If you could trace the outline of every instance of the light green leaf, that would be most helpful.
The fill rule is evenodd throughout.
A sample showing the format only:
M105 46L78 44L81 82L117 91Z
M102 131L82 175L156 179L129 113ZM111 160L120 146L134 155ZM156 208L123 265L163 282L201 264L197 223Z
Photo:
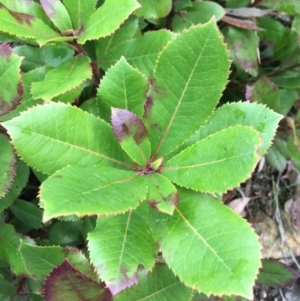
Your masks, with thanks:
M198 131L184 144L184 148L191 145L200 140L214 133L230 126L239 125L252 126L259 132L262 139L262 145L259 151L260 155L264 155L270 146L279 122L282 116L265 107L266 106L260 104L247 102L240 102L236 103L229 103L224 105L215 111L209 118L206 124Z
M116 64L107 71L101 82L98 92L98 96L97 100L99 108L100 116L104 119L108 121L110 120L111 112L111 107L114 107L128 110L136 114L141 118L144 112L144 105L148 87L147 84L147 79L137 70L131 67L127 62L123 56Z
M217 103L226 84L228 75L229 65L228 55L217 28L213 20L204 25L191 28L175 38L165 47L159 57L154 74L152 85L146 106L145 116L148 122L148 132L154 155L162 156L172 151L181 144L198 129L203 125Z
M258 132L249 127L237 125L217 132L194 144L166 162L162 169L162 174L178 185L204 192L217 193L222 193L237 186L248 178L255 167L259 159L258 153L261 142Z
M40 0L42 6L45 12L49 18L53 23L62 33L73 28L72 25L70 17L65 7L61 1L53 0Z
M147 19L151 18L158 19L156 18L161 18L166 16L170 13L172 6L172 0L139 0L139 4L140 3L142 7L138 9L137 9L135 13L139 16Z
M11 187L16 173L16 160L15 158L13 149L7 136L4 135L0 133L0 164L1 168L0 187L0 199L4 197L7 192Z
M144 300L151 301L163 301L180 300L185 301L190 300L193 291L184 286L178 278L170 270L166 265L162 264L157 264L151 273L146 274L144 270L139 272L139 280L138 284L131 287L121 292L115 297L114 301L140 301Z
M209 295L213 294L218 296L235 294L248 298L252 297L252 287L260 266L260 251L261 247L254 231L246 221L234 213L220 201L208 195L189 190L180 190L179 197L179 204L172 216L157 212L153 210L150 219L150 225L155 239L159 244L164 257L171 270L187 285Z
M32 83L32 87L31 91L33 98L41 98L45 100L50 100L54 97L67 92L78 87L82 82L92 76L90 67L89 62L89 58L85 56L77 56L70 59L63 63L55 69L49 71L46 75L44 80L40 82L36 82Z
M48 42L53 41L57 41L62 40L59 34L52 29L42 21L34 16L29 14L15 12L8 9L2 4L0 4L0 31L21 37L26 38L31 38L35 39L40 46Z
M138 279L139 264L143 265L146 270L150 271L154 265L157 249L151 235L147 219L149 207L147 203L143 203L138 208L123 215L119 215L111 217L103 217L98 219L96 229L88 234L88 245L90 252L91 261L95 267L97 272L104 281L114 295L133 284L137 283Z
M20 67L22 58L14 54L12 50L8 44L0 44L0 88L1 92L0 99L0 115L3 115L14 109L20 102L22 98L23 92L23 88L22 83L20 77ZM0 16L1 14L1 3L0 5ZM0 20L1 23L1 17Z
M100 66L106 70L112 65L116 63L123 55L129 64L143 73L148 78L150 78L153 72L154 67L158 56L163 47L176 35L166 30L158 30L160 31L149 32L145 33L142 37L127 40L113 48L106 54L98 58Z
M121 2L117 0L112 0L108 1L105 1L103 5L95 11L88 21L86 26L83 31L83 34L79 37L78 42L83 45L87 40L91 40L96 39L107 36L111 34L118 29L123 22L127 19L132 12L140 6L138 2L134 0L124 0Z
M95 41L96 49L96 55L98 60L101 60L102 56L109 53L111 49L112 49L118 45L128 40L141 36L141 32L139 26L139 19L136 15L132 15L120 26L121 27L117 30L111 35L109 37L101 38Z
M139 203L145 199L147 188L143 178L135 172L111 168L107 168L98 166L70 166L59 170L42 183L40 194L40 198L44 208L44 214L43 221L59 216L76 214L77 216L92 215L105 215L122 213L129 210L137 207Z
M65 6L69 13L70 17L71 17L74 29L77 29L81 27L81 26L86 27L88 21L90 17L93 13L94 12L97 1L98 0L88 0L90 1L82 0L63 0Z
M148 188L147 202L151 205L150 206L159 211L172 215L178 203L178 194L177 190L173 184L165 177L161 174L157 173L153 173L145 176L145 180L147 184Z
M102 164L130 166L127 162L130 160L120 146L115 138L111 127L104 121L75 107L59 103L50 102L43 105L34 107L23 113L18 117L2 124L7 130L19 155L29 164L33 167L45 173L50 174L67 165L72 165L87 166L97 164Z

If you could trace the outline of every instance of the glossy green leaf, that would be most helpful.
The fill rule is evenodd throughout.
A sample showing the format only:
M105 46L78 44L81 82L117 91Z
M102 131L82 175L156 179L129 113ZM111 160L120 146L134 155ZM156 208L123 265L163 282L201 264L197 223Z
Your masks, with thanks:
M236 27L230 26L227 33L226 37L230 50L231 48L233 58L235 63L239 64L244 70L253 76L257 76L258 72L258 63L257 52L259 44L259 39L257 35L254 31L241 29Z
M16 173L16 160L14 154L14 152L9 140L8 137L0 133L0 160L1 172L2 174L0 178L0 199L4 197L7 192L11 187Z
M209 118L206 124L198 131L184 144L184 148L191 145L200 140L214 133L230 126L239 125L252 126L259 132L262 139L262 145L259 151L260 155L264 155L270 146L278 124L282 116L265 107L266 106L260 104L247 102L240 102L236 103L229 103L224 105L215 111Z
M227 81L229 66L228 54L220 36L216 25L213 20L204 25L191 28L175 38L165 47L159 57L154 74L154 77L146 105L145 115L149 125L148 132L154 155L162 156L172 151L181 144L201 126L212 112L219 99Z
M45 12L49 18L53 23L62 33L73 28L72 25L70 17L65 7L61 1L59 0L40 0L40 2Z
M11 48L8 44L0 44L0 87L1 91L0 102L0 115L4 115L16 107L20 102L22 98L23 92L23 88L22 83L20 77L20 67L22 58L14 54ZM0 8L0 15L1 13L1 6Z
M112 65L116 63L123 55L129 64L137 69L143 73L148 78L150 78L153 72L154 67L159 54L162 49L175 35L169 31L165 30L158 30L160 31L149 32L145 33L142 37L127 40L113 48L106 54L98 58L100 66L106 70Z
M117 30L111 35L109 37L101 38L95 41L96 51L96 55L98 60L101 60L102 56L103 56L109 53L111 49L112 49L118 45L126 41L137 37L141 35L141 33L139 25L139 19L136 15L132 15L120 26L121 27Z
M26 38L31 38L37 41L37 43L41 46L46 43L52 41L56 41L60 40L60 35L42 21L34 16L30 14L14 12L5 7L3 4L0 4L0 31L21 37Z
M98 8L90 18L86 26L83 31L83 34L79 37L78 42L84 44L87 40L91 40L96 39L107 36L111 34L118 29L121 24L127 19L132 12L140 6L138 2L134 0L124 0L121 2L117 0L112 0L108 1L105 1L103 5Z
M32 87L31 91L33 98L41 98L45 100L50 100L54 97L67 92L78 87L84 80L91 78L91 70L88 57L84 56L77 56L68 60L56 68L50 71L46 74L45 79L41 82L36 82L32 83Z
M0 212L1 212L13 203L17 198L23 189L26 185L29 175L29 168L24 162L20 161L18 161L16 168L16 174L14 178L14 180L10 189L6 194L5 197L0 200Z
M137 9L135 13L139 16L147 19L151 18L158 19L156 18L161 18L167 16L171 10L172 6L172 0L139 0L140 5L141 3L141 8Z
M162 169L162 174L178 185L204 192L212 192L222 193L237 186L248 178L255 167L259 159L258 152L261 144L261 140L257 132L250 127L237 125L220 131L213 134L187 148L165 163Z
M97 100L99 108L100 116L106 120L110 120L111 112L111 107L114 107L128 110L136 114L140 117L142 117L144 112L144 105L148 87L146 78L140 72L129 65L123 56L116 64L107 71L101 82L98 92L98 96Z
M145 176L144 178L147 184L148 188L147 202L148 202L150 206L159 211L172 215L178 203L178 193L176 187L165 177L161 174L157 173L153 173Z
M38 229L42 227L42 214L43 214L42 210L32 203L26 201L24 200L18 199L14 201L14 202L10 207L10 209L15 216L16 217L25 224L34 229Z
M172 216L167 215L153 210L150 219L150 225L155 239L159 244L164 257L171 270L187 285L206 294L225 295L235 294L248 298L252 297L252 287L260 266L260 245L257 237L250 225L243 219L210 195L202 194L189 190L180 190L178 206Z
M157 264L151 273L146 274L144 270L139 272L139 280L138 284L131 287L121 292L115 297L114 301L139 301L144 300L151 301L182 300L186 301L190 300L193 291L184 286L178 278L170 270L166 265L162 264Z
M77 165L84 166L98 164L107 164L111 165L120 164L124 166L129 166L125 162L129 160L127 156L121 148L115 138L111 127L104 121L75 107L59 103L50 102L41 106L37 106L23 113L18 117L4 123L3 124L12 138L13 144L22 158L33 167L45 173L50 174L67 165ZM105 141L109 141L109 143L102 143Z
M289 287L293 285L299 277L299 274L288 266L280 262L274 261L267 259L263 259L262 262L262 267L258 275L257 283L258 282L260 284L272 287L282 288L287 287Z
M140 165L145 166L148 162L150 158L151 154L151 150L146 128L142 120L138 116L131 112L123 109L112 108L111 119L113 130L117 139L121 146L132 159L135 162Z
M54 268L58 266L67 258L72 265L82 273L97 282L98 281L92 267L84 255L80 252L74 248L70 249L57 246L49 246L43 247L34 245L30 245L22 242L20 244L20 249L21 255L24 260L27 269L31 276L38 282L43 283L48 275Z
M83 0L63 0L63 2L66 8L67 9L72 20L73 25L74 29L77 29L81 27L81 26L86 27L87 23L87 22L94 11L96 6L97 0L91 0L87 1Z
M88 234L88 244L91 261L95 267L97 272L101 278L106 284L114 295L125 288L137 283L138 277L139 265L143 265L146 270L150 271L154 265L157 249L151 235L147 219L149 207L146 203L142 203L138 208L123 215L119 215L111 217L103 217L98 219L96 229Z
M172 21L172 28L175 32L179 32L186 28L186 29L194 25L201 23L205 23L209 21L213 17L218 21L225 15L225 11L223 7L217 3L210 1L200 1L198 2L193 2L191 7L185 7L183 12L175 15Z
M26 241L27 240L16 233L13 226L8 224L0 223L0 259L6 261L10 266L10 270L16 275L22 275L27 274L27 272L23 258L21 256L19 249L20 241L22 240Z
M136 208L141 201L145 199L146 195L146 186L143 178L135 172L111 168L107 168L98 166L88 166L84 167L76 166L69 166L58 171L51 176L42 184L40 192L40 198L44 206L44 221L59 216L75 214L79 216L88 215L105 215L122 213L131 209Z
M44 294L45 300L50 300L63 301L67 300L80 301L111 301L112 299L110 291L103 286L105 285L96 283L76 269L70 264L68 260L65 260L61 265L53 269L53 270L46 280L43 292Z

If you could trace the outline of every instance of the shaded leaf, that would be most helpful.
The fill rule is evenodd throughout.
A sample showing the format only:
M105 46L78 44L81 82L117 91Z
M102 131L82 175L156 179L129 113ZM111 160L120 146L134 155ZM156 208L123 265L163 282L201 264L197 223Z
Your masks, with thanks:
M111 127L104 121L75 107L59 103L50 102L41 106L37 106L28 110L12 120L3 123L12 139L14 147L17 149L19 155L29 164L33 167L45 173L50 174L67 165L77 165L84 166L98 164L108 164L112 165L119 164L126 166L130 165L122 161L128 161L127 156L122 150L115 138ZM102 141L110 141L108 145Z
M210 114L217 103L226 84L227 80L229 65L228 55L215 23L211 21L204 25L191 28L175 38L165 47L159 57L154 74L154 79L150 88L149 100L146 104L146 119L148 123L148 132L151 144L155 155L162 156L172 151L181 144L198 129L205 121ZM172 74L170 77L170 70Z
M9 296L15 294L15 288L12 283L8 282L4 277L4 276L0 274L0 297L1 295L2 294L7 295Z
M106 70L123 56L124 56L129 64L137 69L143 73L147 78L151 77L157 59L159 54L162 49L176 34L170 32L166 30L159 30L157 31L149 32L145 33L142 37L127 40L113 48L106 54L98 58L100 66Z
M44 288L44 296L46 301L63 301L67 300L82 301L111 301L112 297L110 291L107 289L105 289L103 284L99 284L93 281L80 272L71 265L67 259L61 265L53 269L53 270L46 280Z
M262 262L262 267L258 275L258 277L257 282L260 284L272 287L282 288L292 286L296 281L299 277L299 274L297 273L292 269L283 263L267 259L263 259Z
M139 0L139 4L140 3L142 7L138 9L137 9L135 13L139 16L147 19L151 18L158 19L156 18L161 18L167 16L171 10L172 6L172 0Z
M70 166L59 170L42 183L40 194L40 198L44 206L44 214L43 221L59 216L75 214L79 216L88 215L105 215L122 213L129 210L136 208L141 201L145 199L146 195L146 186L143 178L134 172L111 168L107 168L96 166L88 166L84 167L76 166Z
M10 10L0 3L0 31L21 37L26 38L30 38L35 39L40 46L48 42L53 41L65 40L60 38L60 35L42 21L34 16L30 14L22 13L15 12Z
M143 122L138 116L134 114L129 111L115 108L112 108L111 121L115 135L121 146L133 160L140 165L146 165L150 158L151 153L150 144L148 137L146 128Z
M268 152L265 157L266 157L267 161L270 165L282 173L285 168L287 163L287 161L286 159L277 148L275 145L273 145L269 148Z
M237 294L251 299L252 293L252 286L260 265L260 245L253 230L246 221L234 213L220 201L208 195L199 193L189 190L180 190L179 194L180 200L173 217L153 210L150 219L150 224L154 238L158 241L165 259L170 268L185 284L206 294L225 295Z
M125 290L120 293L115 297L114 301L137 301L142 300L153 301L176 300L190 300L193 291L184 286L181 282L169 269L166 265L162 264L156 264L152 272L147 275L144 270L139 272L139 280L138 284L131 287Z
M0 87L1 91L0 102L0 115L4 115L16 107L20 102L22 98L23 92L23 88L22 83L20 79L20 67L22 58L14 54L11 48L8 44L0 44ZM1 2L0 4L0 16L1 14Z
M83 44L88 40L98 39L102 37L108 36L118 29L121 24L127 19L132 12L140 6L138 2L134 0L124 0L121 2L117 0L113 0L109 1L105 1L103 5L95 11L88 21L86 26L83 31L83 34L79 37L78 42L81 44Z
M125 288L137 283L139 267L141 264L148 272L154 266L157 249L151 235L147 219L149 207L146 203L142 203L138 208L123 215L119 215L111 217L103 217L98 219L96 229L88 234L88 244L91 261L100 277L106 284L114 295Z
M40 2L45 12L49 18L53 23L60 31L60 32L64 32L73 28L72 25L70 17L65 7L61 1L59 0L40 0Z
M0 199L4 197L7 192L11 187L16 173L16 160L14 154L13 149L7 136L4 135L0 133L0 158L1 174L2 172L0 183Z
M77 87L85 80L91 78L91 69L89 63L89 58L85 56L77 56L70 59L63 63L55 69L49 71L46 75L44 80L40 82L36 82L32 83L31 91L33 98L41 98L45 100L50 100L54 97L69 91Z
M178 185L204 192L215 192L222 193L237 186L248 178L253 170L258 161L259 156L257 155L261 140L257 132L250 127L236 125L220 131L213 134L187 148L165 163L162 169L162 174Z
M148 188L147 202L148 202L150 206L159 211L172 215L178 203L178 194L177 190L173 184L166 178L162 175L158 173L153 173L145 176L144 178L147 184Z
M128 110L142 117L144 112L144 105L148 87L146 78L137 70L130 66L123 56L115 65L108 70L102 80L99 88L97 101L99 108L100 115L106 120L110 120L111 112L111 107L114 107Z
M267 108L263 105L255 103L243 102L236 103L228 103L217 109L209 118L206 124L189 139L187 141L183 146L186 147L214 133L230 126L239 125L252 126L259 132L262 139L262 145L259 151L261 155L265 154L270 146L279 122L282 116Z
M83 0L63 0L65 6L69 13L70 17L71 17L74 29L77 29L81 27L81 26L86 27L88 21L90 17L94 11L96 6L97 0L91 0L87 1Z

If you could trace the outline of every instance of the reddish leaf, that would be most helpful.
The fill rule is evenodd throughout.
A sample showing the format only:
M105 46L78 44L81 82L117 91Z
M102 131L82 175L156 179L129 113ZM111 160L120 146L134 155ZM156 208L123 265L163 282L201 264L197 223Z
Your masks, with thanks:
M103 284L98 284L90 279L70 265L67 258L61 265L53 269L49 276L47 277L44 288L44 296L46 301L64 301L68 300L77 301L112 301L112 296L109 290L105 288Z

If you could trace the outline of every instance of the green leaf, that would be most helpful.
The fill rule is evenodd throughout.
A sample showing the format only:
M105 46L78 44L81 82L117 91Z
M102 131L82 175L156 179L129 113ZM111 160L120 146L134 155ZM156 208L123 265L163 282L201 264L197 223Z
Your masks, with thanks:
M0 102L0 115L4 115L16 107L20 102L22 98L23 92L23 88L22 83L20 79L20 67L22 58L14 54L12 50L9 45L5 44L0 44L0 87L1 91ZM0 16L1 14L1 2L0 4ZM1 17L0 22L1 24Z
M262 145L259 151L261 155L265 154L270 146L279 122L282 116L267 108L263 105L255 103L243 102L236 103L228 103L217 109L209 118L206 124L189 139L184 145L184 147L189 146L202 139L225 128L236 125L252 126L259 132L262 139Z
M59 103L50 102L41 106L34 107L23 113L18 117L2 124L7 130L19 155L29 164L33 167L45 173L50 174L67 165L74 165L87 166L97 164L102 164L130 166L127 162L128 158L119 145L115 138L111 127L104 121L75 107ZM110 143L102 143L108 141Z
M2 174L0 180L0 199L4 197L7 192L11 187L13 182L16 171L16 160L15 158L13 149L7 136L4 135L0 133L0 158L1 172Z
M148 19L152 18L156 19L161 18L166 16L170 13L172 6L172 0L139 0L139 4L140 3L142 7L136 10L136 14L141 17Z
M40 198L44 206L44 221L48 220L54 217L75 214L78 216L99 214L98 215L118 214L136 208L141 201L145 199L146 195L146 185L143 178L135 172L111 168L107 168L96 166L88 166L84 167L74 166L70 166L59 170L42 183L40 194Z
M178 185L204 192L217 193L222 193L237 186L248 178L259 160L258 151L261 144L261 140L257 132L250 127L242 126L237 125L217 132L194 144L166 162L162 169L162 174Z
M150 78L153 72L154 67L159 54L162 49L176 34L166 30L157 30L159 31L149 32L145 33L142 37L127 40L113 48L106 54L101 56L98 60L101 67L106 70L112 65L116 63L123 55L130 65L142 72L148 78Z
M94 11L96 6L97 0L91 0L87 1L83 0L63 0L65 6L68 11L73 23L73 28L76 29L80 28L81 26L86 27L87 23L87 22Z
M139 272L139 280L138 284L131 287L121 292L115 297L114 301L139 301L143 300L152 301L178 300L183 301L190 300L192 294L192 290L188 289L181 282L178 277L175 277L174 275L166 265L162 264L156 264L152 272L147 275L144 270Z
M41 46L46 43L52 41L57 41L62 40L59 34L57 33L42 21L34 16L29 14L15 12L10 10L0 3L0 31L21 37L26 38L33 38Z
M176 32L181 32L184 28L188 28L194 25L201 23L205 23L209 21L213 17L215 17L215 20L218 21L226 14L224 8L217 3L210 1L201 1L199 2L193 2L192 7L186 7L183 12L175 15L172 21L172 29Z
M91 261L95 267L97 272L101 278L106 284L114 295L120 291L138 282L138 277L139 265L143 265L146 270L150 271L154 265L157 249L151 235L147 219L149 207L146 203L142 203L138 208L123 215L119 215L111 217L103 217L98 219L96 229L88 234L88 245L90 252Z
M178 194L177 190L173 184L166 178L162 175L158 173L153 173L145 176L144 178L147 184L148 188L147 202L151 205L150 206L159 211L172 215L178 203Z
M273 167L278 170L278 171L283 172L286 167L287 161L286 159L277 148L275 145L273 145L269 148L268 152L265 157L266 157L267 162Z
M83 31L83 34L79 37L78 42L83 45L87 40L91 40L96 39L107 36L111 34L118 29L123 22L127 19L132 12L140 6L138 2L134 0L124 0L121 2L117 0L112 0L108 1L105 1L103 5L95 11L88 21L86 26Z
M53 270L46 280L44 288L44 294L45 300L50 300L63 301L67 300L80 301L111 301L112 299L110 291L103 286L105 285L96 283L76 269L71 265L67 259L61 265L53 269ZM57 285L59 282L59 286Z
M227 82L229 66L228 54L220 36L216 25L213 20L204 25L191 28L175 38L165 47L159 57L154 74L154 78L148 99L147 99L145 116L149 124L148 129L149 138L153 148L154 155L162 156L170 152L180 145L200 127L211 113L218 101Z
M258 277L257 282L260 284L272 287L281 288L292 286L299 277L299 274L297 273L292 269L286 265L282 263L267 259L263 259L262 262L262 267L258 275Z
M164 257L169 267L185 284L206 294L223 295L235 294L248 298L252 297L252 287L260 265L260 251L261 247L253 230L246 221L234 213L220 201L209 195L199 193L189 190L180 190L179 197L179 204L172 216L167 215L153 210L150 219L150 224L154 238L159 244Z
M0 295L3 294L11 296L12 295L16 293L16 290L12 283L8 282L4 277L4 276L0 274Z
M10 209L15 216L16 217L25 224L34 229L38 229L42 227L42 214L43 214L42 210L32 203L19 199L18 199L14 201L14 202L10 207Z
M72 25L70 17L65 7L61 1L55 0L40 0L42 6L45 12L49 18L53 23L62 33L73 28Z
M232 51L233 58L236 63L243 69L251 75L256 77L258 73L258 64L257 51L259 44L259 39L257 35L254 31L241 29L231 26L230 26L227 33L226 37L229 47Z
M107 71L101 82L98 92L98 96L97 100L101 117L108 121L111 115L111 107L114 107L128 110L142 117L144 112L144 105L148 87L146 78L137 70L131 67L127 62L123 56L116 64Z
M148 162L150 158L151 154L151 150L146 128L143 122L138 116L134 114L129 111L115 108L112 108L111 120L114 132L117 139L121 146L126 152L137 164L145 166Z
M91 77L91 69L89 63L89 58L85 56L77 56L70 59L63 63L55 69L49 71L46 75L44 80L40 82L36 82L32 83L32 87L31 91L33 98L41 98L45 100L50 100L54 97L67 92L77 87L85 80Z
M23 189L26 185L29 175L29 169L27 165L23 162L22 161L18 161L16 169L16 174L14 178L14 181L10 189L6 194L5 197L0 200L0 212L1 212L13 203L17 198Z
M10 265L10 270L16 275L22 275L27 274L27 272L23 258L21 256L19 249L20 241L25 239L15 232L14 228L12 225L1 223L0 226L0 258L6 262Z
M22 242L20 244L20 251L25 263L26 267L32 278L41 283L43 283L48 275L54 268L58 266L67 258L72 265L82 273L97 282L98 281L92 267L88 261L82 253L78 251L74 248L70 249L57 246L51 246L43 247L34 245L30 245Z

